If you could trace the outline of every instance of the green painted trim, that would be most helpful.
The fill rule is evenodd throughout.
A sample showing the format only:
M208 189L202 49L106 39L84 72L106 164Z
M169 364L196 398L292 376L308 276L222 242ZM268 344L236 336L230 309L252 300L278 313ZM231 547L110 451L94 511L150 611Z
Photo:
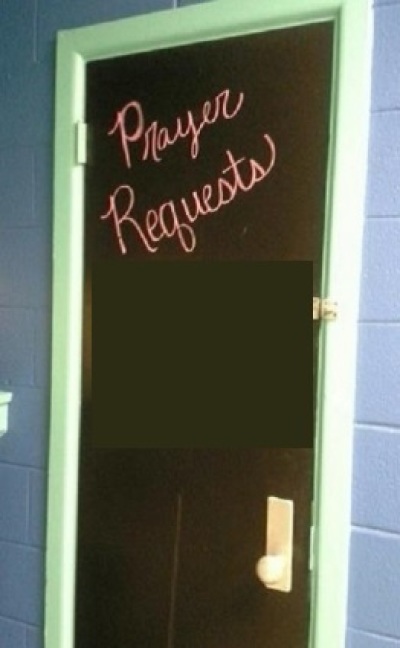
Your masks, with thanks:
M315 556L316 572L314 578L310 646L317 648L344 648L347 614L351 508L352 462L354 413L356 389L356 361L363 225L368 143L373 23L372 3L368 0L346 0L338 14L332 99L331 130L331 146L328 178L327 207L328 223L325 241L323 279L323 292L339 302L339 316L337 322L325 325L321 331L320 364L323 368L318 386L317 447L315 483L315 515L316 523Z
M85 66L87 61L190 43L332 19L336 25L336 50L333 92L332 130L327 209L330 219L325 245L324 289L326 293L338 299L340 306L339 322L323 326L320 361L324 369L320 381L315 483L316 556L312 582L313 593L310 645L314 648L344 648L345 640L351 485L352 436L355 383L355 362L363 216L364 183L366 174L372 13L369 0L227 0L216 0L207 3L59 33L57 53L57 86L56 95L53 314L53 349L51 430L48 501L46 604L45 638L47 648L73 648L77 498L79 443L81 330L83 281L83 169L75 161L75 126L84 119L85 85Z
M8 392L0 391L0 406L3 406L9 403L12 399L12 393Z
M45 648L71 648L74 644L73 627L75 588L74 574L76 547L75 539L76 531L79 441L81 340L83 259L83 170L75 164L75 134L74 125L82 119L84 107L84 87L85 79L83 58L72 50L67 39L60 37L58 44L55 147L53 263L53 317L51 427L48 488L48 517L46 571L46 601Z

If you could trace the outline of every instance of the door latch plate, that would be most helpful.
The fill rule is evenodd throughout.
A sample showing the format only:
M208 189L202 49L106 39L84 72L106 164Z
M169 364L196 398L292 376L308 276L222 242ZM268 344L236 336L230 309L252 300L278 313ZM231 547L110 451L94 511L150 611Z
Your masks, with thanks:
M267 504L266 547L266 554L258 561L256 570L259 578L268 589L278 590L284 592L290 592L292 588L293 539L294 525L294 502L291 500L286 500L275 497L268 497Z
M313 320L332 321L336 320L338 316L338 306L337 302L333 300L328 298L322 299L317 297L313 297Z

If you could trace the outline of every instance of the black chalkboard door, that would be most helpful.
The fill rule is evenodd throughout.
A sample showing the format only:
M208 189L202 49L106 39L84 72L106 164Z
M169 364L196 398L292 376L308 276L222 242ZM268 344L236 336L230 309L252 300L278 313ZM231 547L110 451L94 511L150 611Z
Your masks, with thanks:
M308 554L313 475L313 341L310 300L320 281L329 133L332 27L326 23L195 44L89 63L87 74L87 119L90 136L90 158L86 170L86 239L83 408L82 414L76 606L76 648L306 648L310 608ZM265 550L266 497L273 495L295 501L294 578L290 594L268 590L256 579L255 564Z

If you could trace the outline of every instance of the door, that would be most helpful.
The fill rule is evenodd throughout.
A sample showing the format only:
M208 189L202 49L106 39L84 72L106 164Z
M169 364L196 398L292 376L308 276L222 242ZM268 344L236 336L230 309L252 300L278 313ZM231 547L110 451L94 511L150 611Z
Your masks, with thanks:
M76 648L159 647L216 647L229 645L233 648L273 646L307 646L309 609L308 536L310 517L311 463L309 449L245 448L241 449L154 449L101 451L84 466L91 476L81 491L81 511L76 634ZM290 594L267 589L256 576L256 564L265 551L266 495L278 492L280 497L294 498L296 511L293 583L293 590ZM300 489L293 493L294 482Z
M332 26L325 23L150 52L90 63L87 72L87 119L90 137L90 158L85 172L86 258L81 449L76 606L76 648L234 647L306 648L310 610L308 558L313 476L313 347L310 312L312 292L320 282L329 124ZM271 495L294 502L293 582L290 593L267 589L256 576L256 562L265 553L267 500Z

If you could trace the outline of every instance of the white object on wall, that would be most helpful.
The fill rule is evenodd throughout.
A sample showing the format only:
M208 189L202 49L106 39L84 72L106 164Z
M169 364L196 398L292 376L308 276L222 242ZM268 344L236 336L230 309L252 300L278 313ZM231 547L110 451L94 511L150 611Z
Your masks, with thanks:
M8 412L9 404L12 399L12 394L8 392L0 391L0 437L4 435L8 430Z

